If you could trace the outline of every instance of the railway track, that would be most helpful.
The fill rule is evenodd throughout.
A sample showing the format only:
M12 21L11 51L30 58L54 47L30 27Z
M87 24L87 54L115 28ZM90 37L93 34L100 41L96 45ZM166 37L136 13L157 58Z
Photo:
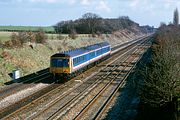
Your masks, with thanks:
M48 73L50 72L46 72L41 74L40 74L32 78L28 79L27 78L24 82L23 80L23 83L15 83L6 87L5 88L0 90L0 95L1 93L0 100L0 101L5 98L18 92L24 89L26 89L30 88L34 86L34 84L29 84L32 83L37 83L47 79L51 77L52 76Z
M33 99L37 98L36 91L37 92L42 89L43 91L50 90L51 86L46 84L39 84L38 82L44 81L49 79L53 77L46 70L39 73L35 76L33 78L27 79L21 83L15 83L11 85L9 85L3 89L0 90L0 95L1 93L0 100L0 118L2 118L2 116L8 115L8 114L21 107L31 101L27 100L30 98L29 95L36 95ZM27 91L29 91L29 94L23 94ZM14 107L15 105L16 107L16 108ZM32 90L35 89L37 90Z
M32 119L40 117L42 112L43 112L47 113L45 112L49 111L49 108L53 108L53 106L58 104L59 100L60 102L61 100L63 106L67 102L62 102L62 101L67 101L68 97L64 98L70 94L74 94L73 93L75 90L74 88L78 88L78 87L83 90L84 90L84 92L86 87L87 89L90 83L92 84L92 83L96 84L96 82L95 81L91 81L86 79L87 80L81 81L85 84L81 85L81 82L70 82L65 85L53 85L55 86L50 88L52 89L48 89L44 90L43 95L42 93L38 95L33 95L35 96L34 98L36 99L31 99L32 97L29 96L30 100L33 101L26 104L24 104L19 107L17 107L17 109L12 110L9 112L3 111L3 113L8 113L6 114L0 114L0 118L9 119L13 118L14 119L20 119L18 118L24 119L28 118L29 119L33 118ZM56 113L57 111L55 112L51 112L51 114L46 116L48 117L46 118L50 118L49 119L54 117L54 113ZM100 77L95 76L97 77L97 81L99 81ZM23 103L27 103L23 101L28 101L28 99L22 101ZM60 92L62 91L66 91L66 93ZM89 88L93 88L93 86L89 87ZM75 87L73 88L72 88L73 85ZM107 68L107 65L103 65L106 66ZM107 73L106 77L108 75ZM77 90L79 93L78 89ZM112 69L111 71L113 71ZM84 89L82 89L83 87ZM37 92L36 94L38 94ZM76 95L75 93L74 95ZM34 112L33 110L34 108ZM38 101L40 102L37 102Z

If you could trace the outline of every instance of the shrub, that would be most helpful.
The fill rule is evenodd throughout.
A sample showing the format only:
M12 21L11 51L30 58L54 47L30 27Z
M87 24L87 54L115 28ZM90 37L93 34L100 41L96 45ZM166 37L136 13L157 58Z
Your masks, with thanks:
M11 47L22 47L22 43L21 42L18 35L16 33L12 33L11 37L11 41L13 46Z
M8 52L4 51L3 51L0 56L2 57L0 58L9 58L10 56L10 54Z
M0 48L4 48L4 45L2 41L1 40L0 38Z
M96 37L96 34L94 33L92 33L92 37Z
M4 47L9 48L13 48L13 44L11 40L9 41L5 41L4 46Z
M61 49L63 48L59 47L56 49L60 52L63 50Z
M28 42L36 43L34 42L36 42L36 38L35 33L31 32L27 32Z
M57 37L58 40L63 40L65 37L60 34L58 34Z
M42 43L42 44L46 43L47 37L44 32L44 31L41 30L35 34L36 42L37 43Z
M96 33L99 38L101 36L101 32L99 31L96 32Z
M23 44L27 42L29 42L28 39L28 37L27 32L19 32L18 34L20 42L22 43L20 44Z
M68 36L72 39L76 39L78 37L76 32L73 28L73 30L71 30L70 34Z

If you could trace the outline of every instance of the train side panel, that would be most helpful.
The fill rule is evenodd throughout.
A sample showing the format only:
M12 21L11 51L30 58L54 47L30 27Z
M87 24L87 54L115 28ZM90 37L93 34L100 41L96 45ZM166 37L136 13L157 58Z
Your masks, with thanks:
M76 57L72 58L73 60L73 64L71 70L73 72L74 72L94 62L99 60L108 55L110 55L111 51L110 46L106 47L104 47L100 49L90 52L81 56Z

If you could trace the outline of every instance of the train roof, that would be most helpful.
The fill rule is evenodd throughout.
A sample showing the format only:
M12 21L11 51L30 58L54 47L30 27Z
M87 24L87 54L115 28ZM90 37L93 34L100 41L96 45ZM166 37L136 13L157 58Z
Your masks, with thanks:
M110 45L108 42L100 42L102 43L98 43L93 45L87 46L72 50L62 52L58 53L55 54L50 57L72 57L77 56L81 54L84 54L85 53L99 48Z

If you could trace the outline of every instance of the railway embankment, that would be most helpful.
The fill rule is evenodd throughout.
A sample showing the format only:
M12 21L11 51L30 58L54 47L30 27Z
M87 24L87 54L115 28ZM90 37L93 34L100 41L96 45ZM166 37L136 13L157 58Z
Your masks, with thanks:
M126 30L120 30L122 31L117 31L110 34L105 35L105 34L93 37L85 35L81 35L75 39L71 39L67 37L61 40L54 40L56 39L50 40L52 39L47 40L47 43L43 44L35 44L32 49L32 47L28 44L24 44L22 48L11 48L13 49L7 48L0 48L0 85L2 85L6 82L11 80L10 74L13 70L18 69L19 69L21 73L21 77L38 71L46 68L49 67L49 60L51 55L60 51L65 51L71 49L79 48L80 47L89 45L104 41L107 41L113 46L127 42L142 36L144 34L142 33L136 34L130 31Z

